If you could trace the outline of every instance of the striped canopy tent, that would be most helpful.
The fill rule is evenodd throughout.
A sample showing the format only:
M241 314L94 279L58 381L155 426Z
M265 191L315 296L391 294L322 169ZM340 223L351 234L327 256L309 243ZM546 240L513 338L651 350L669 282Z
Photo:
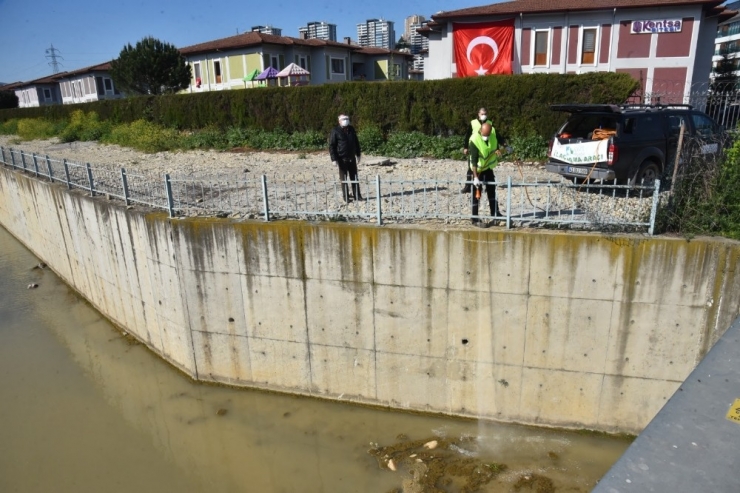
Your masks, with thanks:
M311 74L307 70L294 63L291 63L277 74L278 79L286 79L288 86L301 85L306 85L308 82L308 76Z
M256 79L260 72L258 69L254 69L254 70L244 77L243 78L244 83L246 88L246 82L250 82L253 86Z

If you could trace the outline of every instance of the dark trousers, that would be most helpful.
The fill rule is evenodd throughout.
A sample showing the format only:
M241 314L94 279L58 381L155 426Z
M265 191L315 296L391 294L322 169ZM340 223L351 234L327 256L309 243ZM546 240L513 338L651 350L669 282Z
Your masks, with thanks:
M344 197L345 202L349 202L349 187L347 181L356 182L358 178L357 173L357 165L356 158L354 157L348 159L340 158L338 162L339 174L342 185L343 199ZM352 183L352 189L354 200L361 200L360 188L359 183Z
M496 196L495 176L492 169L489 169L479 173L478 177L481 182L486 182L486 192L489 203L491 216L500 216ZM476 222L479 221L478 217L479 205L479 198L477 198L477 191L474 186L472 195L471 193L472 205L472 215L475 216L472 221Z
M473 180L473 176L472 172L470 168L470 159L469 155L467 156L466 157L466 182L471 182ZM468 183L466 183L464 186L463 192L469 192L471 189L472 185Z

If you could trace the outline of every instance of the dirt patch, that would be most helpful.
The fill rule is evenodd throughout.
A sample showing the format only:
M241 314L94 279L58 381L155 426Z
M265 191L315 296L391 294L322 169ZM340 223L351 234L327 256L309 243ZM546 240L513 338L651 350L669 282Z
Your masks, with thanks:
M399 442L388 446L373 444L368 453L376 459L379 467L399 473L400 486L387 493L474 493L495 480L509 468L506 464L484 461L474 457L470 457L462 453L474 438L468 437L453 439L434 437L417 440L410 440L399 434ZM519 476L514 483L501 483L505 487L504 491L514 491L526 493L550 493L555 491L553 481L541 475L529 474Z

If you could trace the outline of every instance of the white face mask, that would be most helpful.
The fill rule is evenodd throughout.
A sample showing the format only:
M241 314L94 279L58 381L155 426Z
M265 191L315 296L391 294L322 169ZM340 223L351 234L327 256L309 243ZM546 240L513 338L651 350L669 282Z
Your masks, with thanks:
M489 139L489 137L487 136L482 136L483 141L487 142Z
M479 119L481 122L485 122L487 119L487 115L485 114L481 115L479 115Z
M342 127L347 127L350 123L349 119L347 118L342 118L344 119L340 119L339 122Z

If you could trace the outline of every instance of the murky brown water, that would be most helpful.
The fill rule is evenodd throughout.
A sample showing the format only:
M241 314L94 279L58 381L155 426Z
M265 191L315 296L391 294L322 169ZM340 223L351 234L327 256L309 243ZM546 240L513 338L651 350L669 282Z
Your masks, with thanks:
M538 474L550 478L558 491L588 491L629 445L624 440L514 426L407 414L247 390L239 390L194 383L137 343L127 339L78 297L48 269L32 269L40 261L0 227L0 492L209 492L387 492L399 487L411 474L400 465L396 473L380 467L377 459L368 453L372 442L382 446L398 444L401 433L411 441L436 437L473 437L450 452L486 463L506 463L507 469L479 491L510 492L518 480L521 492L535 491L535 485L520 484L523 475ZM461 482L451 480L443 491L458 491ZM38 289L27 289L28 283L39 283Z

